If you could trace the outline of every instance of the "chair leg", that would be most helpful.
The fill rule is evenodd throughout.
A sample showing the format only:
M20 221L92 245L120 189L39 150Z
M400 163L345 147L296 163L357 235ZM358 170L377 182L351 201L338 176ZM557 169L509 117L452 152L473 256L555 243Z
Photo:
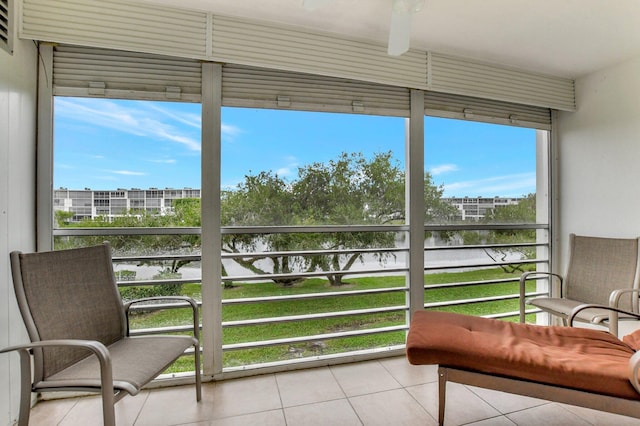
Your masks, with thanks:
M20 373L21 377L19 414L18 421L18 426L28 426L30 414L31 402L31 360L29 351L25 349L26 350L19 350L20 362Z
M102 399L103 417L103 426L115 426L115 397L113 392L113 388L108 388L102 387L101 392Z
M201 401L201 373L200 350L199 343L194 345L194 349L195 349L194 353L195 369L196 391L196 399L198 402Z
M439 376L439 383L438 392L439 396L438 409L438 425L443 426L444 424L446 397L447 369L440 366L438 370Z

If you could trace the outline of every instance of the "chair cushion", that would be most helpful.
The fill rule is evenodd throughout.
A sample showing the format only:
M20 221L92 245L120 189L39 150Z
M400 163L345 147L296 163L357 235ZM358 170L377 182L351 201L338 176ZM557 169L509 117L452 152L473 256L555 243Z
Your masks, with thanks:
M581 328L530 325L444 312L418 311L413 316L407 340L406 351L410 364L434 364L548 384L630 399L640 400L640 396L628 381L628 362L635 350L605 331Z
M162 336L147 336L127 337L107 347L112 360L114 388L123 390L132 395L137 394L140 389L168 367L179 356L188 348L194 344L194 338L189 336L166 335ZM90 356L51 376L47 380L34 384L35 388L51 388L69 385L100 388L100 370L97 356Z

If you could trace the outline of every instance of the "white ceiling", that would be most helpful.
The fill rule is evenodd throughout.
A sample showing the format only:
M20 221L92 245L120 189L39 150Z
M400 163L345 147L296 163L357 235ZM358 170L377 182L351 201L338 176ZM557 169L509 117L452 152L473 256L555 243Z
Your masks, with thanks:
M640 56L640 0L428 0L421 11L414 15L411 32L411 47L477 59L556 76L575 78ZM324 6L313 11L304 10L301 0L143 0L149 2L185 8L209 11L223 15L237 16L302 26L311 29L357 37L386 44L391 10L391 0L331 0Z

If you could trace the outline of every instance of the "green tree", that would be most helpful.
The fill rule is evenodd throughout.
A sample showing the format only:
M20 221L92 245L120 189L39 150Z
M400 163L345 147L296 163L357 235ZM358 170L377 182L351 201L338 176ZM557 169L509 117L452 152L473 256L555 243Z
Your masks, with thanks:
M296 226L349 225L371 225L405 223L405 174L390 152L384 152L367 159L360 153L343 153L327 163L316 162L299 168L297 178L290 184L271 172L266 172L245 176L245 180L232 191L224 191L222 199L222 224L228 226L253 226L283 225ZM356 249L394 247L396 235L391 232L352 232L318 233L294 232L262 235L230 234L223 236L223 251L233 253L258 251L281 254L237 259L238 264L255 273L268 274L264 267L272 265L272 272L277 274L298 271L324 271L332 285L341 285L343 276L356 262L364 260L362 253L352 252ZM452 206L441 200L443 188L433 185L430 174L426 173L424 182L428 208L424 220L432 221L450 217L455 211ZM280 253L298 250L335 251L340 252L331 254L315 253L302 256L290 256ZM389 255L378 251L375 255L380 263L386 261ZM275 278L275 282L286 285L294 284L294 280Z
M97 228L113 227L124 228L198 227L200 227L200 199L185 199L173 200L173 211L163 215L154 214L143 211L132 210L121 216L117 216L110 219L103 216L92 219L84 219L77 223L71 224L67 223L68 214L64 212L56 212L56 218L60 227ZM179 252L187 248L191 250L200 248L200 235L114 235L100 236L64 237L64 240L57 240L56 245L57 249L99 244L107 239L115 252L124 255L155 255L159 253L174 252ZM178 283L171 283L150 287L126 287L122 289L122 297L131 298L152 295L166 295L177 294L182 286ZM157 265L161 267L161 272L154 277L158 279L171 279L180 278L180 269L194 261L190 259L174 259L169 261L163 261L151 260L139 262L139 265Z
M499 206L486 213L483 222L493 224L524 224L536 222L536 195L532 193L522 198L517 204ZM498 229L482 233L475 233L467 232L463 234L465 244L477 244L481 243L492 244L507 244L530 243L536 241L536 232L532 229ZM484 251L491 259L505 261L510 255L519 254L523 259L535 258L535 249L530 247L503 247ZM500 267L506 272L523 271L523 265L504 265Z
M56 210L54 214L56 223L59 228L63 227L68 226L70 219L73 218L74 214L73 212L67 212L60 210Z
M444 186L442 185L436 186L431 175L429 172L425 172L424 179L424 194L425 214L424 218L425 224L441 224L450 222L453 217L455 217L457 211L455 207L442 199L444 191Z
M363 225L384 224L404 221L404 173L393 160L391 152L375 154L369 161L360 153L342 153L338 158L327 163L314 163L299 169L297 181L292 184L297 216L303 219L303 223L311 225ZM358 261L363 261L363 255L359 253L348 253L343 251L357 248L378 248L393 247L395 243L395 233L381 232L343 232L326 234L309 234L303 237L314 242L314 247L329 251L342 251L342 253L320 254L304 257L303 262L308 272L318 270L338 273L326 275L332 286L342 285L343 271L347 271ZM380 252L375 254L379 262L384 262L388 255Z
M290 187L282 178L270 171L263 171L255 175L247 175L244 180L233 190L222 191L221 200L221 226L282 226L295 224L295 217L293 213L293 201ZM290 234L223 234L222 239L222 252L240 254L267 250L274 251L291 250L296 243ZM234 257L236 263L254 273L259 274L268 274L260 265L269 260L273 263L273 273L291 273L290 259L286 256L270 256L266 254L262 256ZM275 282L285 285L292 285L297 280L289 278L276 278ZM223 264L222 274L226 276L227 272Z

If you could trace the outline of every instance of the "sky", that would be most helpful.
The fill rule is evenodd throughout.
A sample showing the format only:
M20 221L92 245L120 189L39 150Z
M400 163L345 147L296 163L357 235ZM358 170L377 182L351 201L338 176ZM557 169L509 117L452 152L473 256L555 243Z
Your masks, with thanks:
M199 104L83 98L56 97L54 102L54 188L109 190L120 188L200 188L201 121ZM222 112L222 158L221 181L225 189L233 188L248 174L270 171L291 182L296 179L298 167L337 158L341 152L361 152L369 159L376 153L391 151L400 166L404 167L405 118L225 107ZM482 196L519 197L535 191L535 130L441 118L425 117L425 170L431 173L435 184L444 186L444 197Z

